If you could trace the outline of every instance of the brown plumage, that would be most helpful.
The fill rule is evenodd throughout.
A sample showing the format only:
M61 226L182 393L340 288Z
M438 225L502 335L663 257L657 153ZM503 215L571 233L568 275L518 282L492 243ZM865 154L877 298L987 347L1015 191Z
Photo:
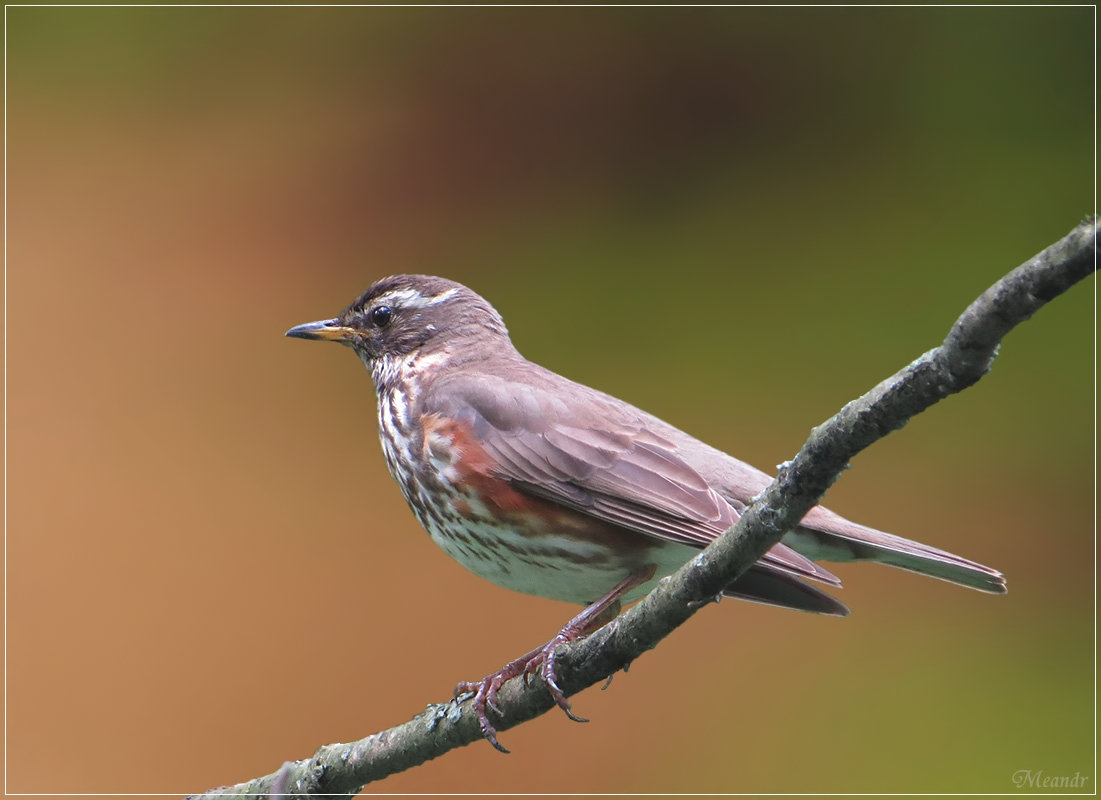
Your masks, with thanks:
M378 392L380 435L387 463L412 509L433 539L450 555L478 575L517 591L590 605L558 637L477 684L463 685L477 691L475 705L486 736L499 748L486 714L503 679L540 668L560 706L569 708L554 682L553 646L596 626L621 603L636 599L733 524L746 505L772 481L768 475L621 400L565 378L524 359L513 346L501 317L484 299L460 284L431 276L401 275L380 280L336 318L291 328L287 336L333 340L351 346L367 366ZM849 521L818 506L783 541L726 590L726 594L780 606L835 615L847 614L846 607L807 580L839 587L839 580L814 560L872 560L985 591L1005 592L1001 573L958 556Z

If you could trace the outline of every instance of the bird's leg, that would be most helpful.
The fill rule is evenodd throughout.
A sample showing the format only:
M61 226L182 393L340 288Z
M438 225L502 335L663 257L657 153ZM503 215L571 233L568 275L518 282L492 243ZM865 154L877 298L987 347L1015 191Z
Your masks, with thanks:
M478 682L460 682L455 689L455 697L474 692L472 705L484 737L500 752L509 752L496 739L496 730L488 719L487 709L491 709L499 716L503 716L496 702L497 694L501 686L511 678L532 675L539 672L556 704L572 719L579 722L588 721L573 714L570 703L557 683L557 661L555 653L558 646L575 640L603 626L618 614L623 596L632 589L651 579L656 568L651 565L629 575L603 596L586 607L563 627L550 641L515 660Z

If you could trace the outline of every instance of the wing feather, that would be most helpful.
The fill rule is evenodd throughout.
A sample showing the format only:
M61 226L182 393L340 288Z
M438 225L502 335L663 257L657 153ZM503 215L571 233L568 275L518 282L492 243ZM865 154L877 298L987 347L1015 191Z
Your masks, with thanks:
M465 422L494 461L496 475L517 489L649 536L701 549L734 524L740 514L678 453L674 443L646 429L644 420L625 404L609 402L607 397L576 384L572 385L589 393L572 405L561 393L545 390L536 383L520 383L494 375L465 376L447 383L446 401L428 409ZM838 586L840 582L835 576L785 545L777 545L758 562L758 570L812 578Z

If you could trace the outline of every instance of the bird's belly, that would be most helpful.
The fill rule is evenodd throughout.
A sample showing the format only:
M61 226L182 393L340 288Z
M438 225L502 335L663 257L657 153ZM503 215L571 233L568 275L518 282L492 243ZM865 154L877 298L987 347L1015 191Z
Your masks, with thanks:
M596 543L573 536L546 534L535 537L528 531L479 523L465 523L461 526L429 527L430 536L446 553L472 572L505 588L549 598L584 604L597 600L632 571L632 565L613 551Z
M634 532L604 523L568 509L553 508L548 516L515 512L505 515L505 525L495 519L496 515L470 514L471 506L476 506L475 498L463 497L456 503L469 513L421 518L422 523L434 541L449 555L472 572L503 587L533 595L586 605L600 598L627 576L652 564L657 566L655 579L674 570L695 552L692 548L664 543ZM634 590L628 601L641 596L653 585L653 581ZM552 504L533 498L533 505Z
M511 590L585 605L599 599L630 574L655 566L655 579L634 589L624 600L631 601L644 595L659 578L675 570L696 552L694 548L661 540L606 522L557 503L522 492L469 463L460 466L454 436L429 427L421 445L423 458L414 460L407 457L416 445L411 442L394 443L383 437L387 465L415 515L432 538L447 554L477 575Z
M459 487L441 482L427 490L418 481L400 482L412 510L435 543L455 560L475 574L505 588L542 597L586 605L602 597L626 576L655 564L655 579L634 589L624 600L628 602L643 596L659 578L674 571L697 551L693 548L663 541L605 522L541 498L524 495L504 485L489 498L469 487ZM424 502L429 493L435 496L434 502Z

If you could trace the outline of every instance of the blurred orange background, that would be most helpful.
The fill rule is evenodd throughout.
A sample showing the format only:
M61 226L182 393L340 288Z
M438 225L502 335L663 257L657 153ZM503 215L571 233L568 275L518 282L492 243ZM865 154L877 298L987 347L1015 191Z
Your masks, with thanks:
M407 510L380 457L370 379L348 350L283 339L288 326L336 314L372 281L391 272L434 272L466 283L496 304L527 357L627 399L766 470L795 453L810 428L942 339L954 319L988 284L1071 229L1093 207L1093 10L1087 8L599 8L7 7L7 617L7 791L50 793L190 793L268 773L328 742L352 740L402 721L551 636L576 608L504 591L467 573L434 546ZM368 792L1012 792L1017 770L1094 776L1093 286L1078 286L1009 336L991 375L861 455L826 500L846 516L992 564L1008 574L1010 595L995 598L885 568L839 565L852 617L831 620L730 601L704 611L609 687L574 698L584 726L553 713L502 736L507 758L480 743L369 787Z

